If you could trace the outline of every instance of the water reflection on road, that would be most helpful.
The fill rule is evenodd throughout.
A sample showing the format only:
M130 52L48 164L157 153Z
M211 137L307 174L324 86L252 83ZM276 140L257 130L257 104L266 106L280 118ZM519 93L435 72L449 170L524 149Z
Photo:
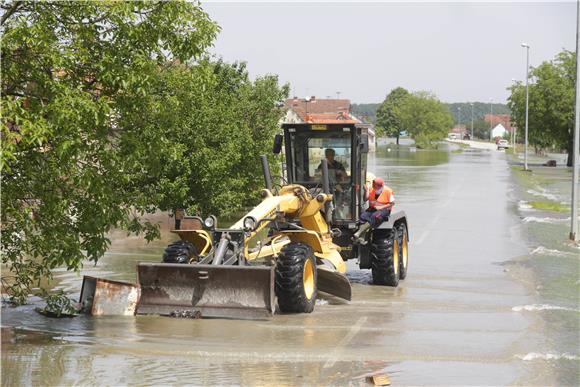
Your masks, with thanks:
M348 303L329 297L319 300L314 314L278 315L267 321L204 320L183 320L152 316L82 318L51 320L38 315L29 307L2 310L2 385L134 384L257 385L316 384L329 385L362 384L366 375L388 371L394 384L538 384L552 381L545 370L523 362L517 356L544 344L544 336L537 320L512 311L513 306L533 303L529 291L504 273L502 263L527 252L519 240L514 205L506 195L510 188L509 170L503 154L489 151L467 151L457 155L442 151L413 151L408 148L380 147L368 164L396 191L397 207L405 210L410 220L411 248L409 277L396 289L369 285L370 273L349 262L354 301ZM164 239L146 247L140 239L117 236L110 251L98 265L86 268L84 272L114 279L134 281L137 260L159 261L163 248L171 237L164 232ZM59 271L60 286L71 293L80 291L81 276Z

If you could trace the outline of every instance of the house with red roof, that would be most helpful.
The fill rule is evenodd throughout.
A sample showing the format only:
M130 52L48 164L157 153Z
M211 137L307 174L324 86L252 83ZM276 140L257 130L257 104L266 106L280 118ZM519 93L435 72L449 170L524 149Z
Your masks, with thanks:
M307 98L300 98L294 97L285 101L285 106L287 110L286 114L280 123L301 123L324 124L356 124L364 129L362 131L367 133L369 137L369 144L370 150L375 150L375 131L371 124L365 123L351 113L351 103L349 99L319 99L314 96Z

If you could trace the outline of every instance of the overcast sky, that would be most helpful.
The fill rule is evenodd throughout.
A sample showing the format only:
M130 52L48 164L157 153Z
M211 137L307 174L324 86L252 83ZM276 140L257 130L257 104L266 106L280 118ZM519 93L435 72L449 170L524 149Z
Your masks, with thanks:
M533 66L551 58L564 48L571 50L575 48L576 2L514 3L480 3L466 2L444 3L232 3L204 1L203 7L222 29L212 52L229 61L246 61L252 77L268 73L278 74L282 82L290 82L292 95L326 97L339 95L356 103L381 101L392 88L401 86L413 91L430 90L445 102L488 101L505 102L508 95L506 88L514 78L520 80L525 79L525 49L520 47L521 41L531 44L530 62Z

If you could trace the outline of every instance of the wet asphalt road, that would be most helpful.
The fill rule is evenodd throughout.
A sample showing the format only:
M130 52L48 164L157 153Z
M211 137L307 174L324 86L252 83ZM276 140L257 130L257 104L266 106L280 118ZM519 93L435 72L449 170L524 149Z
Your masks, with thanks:
M552 380L546 370L525 362L520 357L544 345L545 340L540 320L512 310L513 306L531 304L533 290L507 272L505 263L527 252L518 235L519 229L511 187L510 172L503 152L475 150L423 159L423 155L397 154L381 149L370 165L396 192L397 208L406 210L410 224L410 265L408 277L396 289L370 285L370 271L358 270L354 262L349 262L354 298L349 304L329 297L320 299L314 313L301 315L278 315L268 321L186 320L150 316L130 317L81 317L71 320L47 320L28 309L8 313L3 309L3 326L16 326L37 332L32 337L12 330L2 348L2 384L92 384L313 385L364 385L366 375L387 372L393 385L468 385L545 384ZM80 277L67 278L73 289L80 286ZM105 259L99 270L112 273ZM128 274L133 263L126 265Z

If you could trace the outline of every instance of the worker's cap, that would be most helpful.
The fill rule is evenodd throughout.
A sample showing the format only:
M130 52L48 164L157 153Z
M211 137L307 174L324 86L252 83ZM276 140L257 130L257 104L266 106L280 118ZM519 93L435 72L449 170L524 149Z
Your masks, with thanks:
M378 177L376 177L373 181L373 185L378 186L380 187L384 185L384 180L382 178Z

